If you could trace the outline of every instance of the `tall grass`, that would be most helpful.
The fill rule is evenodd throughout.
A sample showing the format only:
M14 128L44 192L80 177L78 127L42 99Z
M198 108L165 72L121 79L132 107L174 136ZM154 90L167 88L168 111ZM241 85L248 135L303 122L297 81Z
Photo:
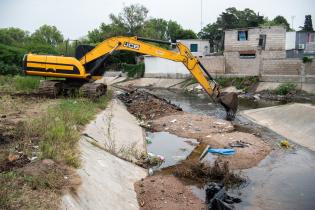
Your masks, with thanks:
M94 115L100 110L105 108L111 96L110 95L102 97L96 101L91 101L90 99L84 98L62 99L59 104L47 110L47 112L39 118L30 121L25 125L24 134L26 138L31 139L35 138L39 140L39 145L42 159L49 158L77 168L80 164L79 153L77 149L77 143L80 138L80 128L94 118Z
M0 75L0 83L1 89L2 91L15 92L30 92L38 88L40 81L40 80L44 79L42 77L28 76L19 76L21 75L13 76L6 76Z

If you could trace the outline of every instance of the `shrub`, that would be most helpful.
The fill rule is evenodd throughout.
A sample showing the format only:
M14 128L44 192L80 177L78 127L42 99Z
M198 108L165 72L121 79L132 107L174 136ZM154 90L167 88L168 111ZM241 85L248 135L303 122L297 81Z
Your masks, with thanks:
M275 89L276 94L281 95L285 95L289 93L292 93L296 91L296 84L292 83L284 83L280 85Z
M127 76L130 77L143 77L145 71L145 67L144 63L140 63L138 64L124 64L123 67L123 72L127 72Z
M253 85L259 82L259 77L255 76L248 76L246 77L219 77L215 79L220 85L222 87L234 86L238 89L242 89L246 91Z
M304 64L305 63L310 63L314 60L312 59L314 58L306 56L302 58Z

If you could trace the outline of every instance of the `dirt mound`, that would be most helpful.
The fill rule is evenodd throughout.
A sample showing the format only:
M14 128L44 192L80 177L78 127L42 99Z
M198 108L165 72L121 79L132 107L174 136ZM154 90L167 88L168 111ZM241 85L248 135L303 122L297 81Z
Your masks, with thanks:
M234 128L231 122L219 119L211 116L201 115L189 113L183 113L179 115L171 115L162 117L149 122L154 131L164 131L169 132L181 137L188 138L202 139L212 133L232 132Z
M245 169L250 168L256 165L263 159L268 155L272 148L260 138L254 135L249 133L239 132L231 132L229 133L216 133L208 135L208 137L201 139L202 143L210 145L210 147L215 148L231 148L231 144L232 145L238 142L242 142L247 146L241 147L234 147L236 154L232 156L220 156L219 159L224 160L229 162L231 169Z
M206 205L198 198L192 193L188 186L186 186L175 177L171 175L165 175L167 176L160 175L148 177L143 180L139 181L135 184L135 189L137 193L138 202L141 210L163 209L167 210L171 209L176 210L206 209Z
M182 109L166 100L158 97L145 91L139 90L134 90L118 95L118 99L122 100L127 107L128 111L134 115L138 118L142 120L150 120L165 116L172 114L179 113L183 110Z
M202 163L197 160L185 160L179 165L174 167L174 175L178 177L185 178L203 184L210 182L219 182L225 184L223 185L228 187L232 186L238 186L245 182L245 178L236 173L231 170L229 166L229 162L216 160L212 165L208 163Z
M18 168L20 168L29 163L30 161L27 157L26 155L16 155L16 157L12 158L12 160L7 159L0 163L0 173L4 171L7 171L12 170Z

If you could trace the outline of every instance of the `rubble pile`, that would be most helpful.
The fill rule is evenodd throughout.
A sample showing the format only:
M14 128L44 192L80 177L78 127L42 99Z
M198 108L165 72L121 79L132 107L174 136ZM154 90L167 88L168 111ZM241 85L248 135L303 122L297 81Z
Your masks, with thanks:
M134 90L118 95L118 97L127 107L128 111L134 115L138 118L142 120L150 120L180 112L183 110L179 107L164 99L158 97L145 91L139 90Z

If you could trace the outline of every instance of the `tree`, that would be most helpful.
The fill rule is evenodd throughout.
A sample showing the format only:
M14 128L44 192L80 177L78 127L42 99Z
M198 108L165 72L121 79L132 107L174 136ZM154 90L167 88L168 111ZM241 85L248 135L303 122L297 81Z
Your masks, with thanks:
M32 34L31 37L32 40L37 43L46 44L53 46L57 46L57 44L59 44L63 42L63 36L61 33L55 26L43 25Z
M305 18L304 26L302 27L300 27L302 31L310 32L314 32L312 21L312 19L311 15L306 15Z
M221 28L219 27L217 23L212 23L214 24L209 24L204 27L198 34L198 38L199 37L202 39L209 39L210 44L213 48L214 45L219 46L222 41L223 37L223 33ZM221 49L222 49L222 47L218 47Z
M22 44L27 40L29 36L28 32L18 28L9 27L11 28L4 28L0 29L0 43L8 45L20 46Z
M120 28L127 32L128 35L138 35L142 31L144 23L147 17L148 11L148 9L142 5L138 4L133 4L131 5L123 8L123 11L116 16L114 14L110 14L110 18L112 22L112 26L115 26Z
M263 23L264 21L264 17L259 15L259 13L257 14L252 10L247 8L243 10L238 10L234 7L230 7L225 10L217 19L216 24L221 28L224 30L227 29L239 28L252 27L256 27Z
M188 29L184 29L175 21L170 20L169 22L168 20L167 32L168 40L169 38L172 42L176 42L176 40L181 39L193 39L197 38L197 35L192 30Z
M144 23L144 25L142 35L146 37L149 37L155 39L164 40L168 40L169 38L167 33L168 29L168 23L166 20L158 18L153 18L148 20Z
M273 20L269 21L267 17L262 25L263 26L278 26L280 25L285 27L286 31L292 31L294 30L290 28L290 25L286 19L286 18L280 15L276 16Z

